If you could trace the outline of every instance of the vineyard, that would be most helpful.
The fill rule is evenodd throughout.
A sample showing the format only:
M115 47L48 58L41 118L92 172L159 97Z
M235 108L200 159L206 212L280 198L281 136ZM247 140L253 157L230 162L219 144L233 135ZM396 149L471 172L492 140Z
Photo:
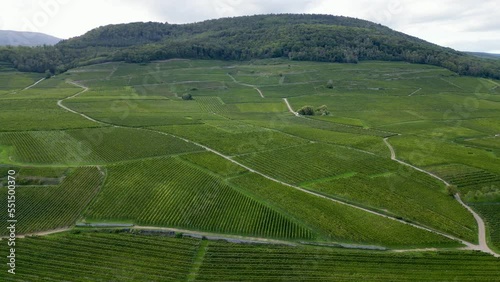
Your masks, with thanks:
M451 197L442 192L438 184L429 185L425 182L418 181L418 178L427 178L429 176L414 172L405 177L394 174L372 178L366 175L358 174L353 177L314 182L306 186L313 190L330 196L347 200L351 202L360 203L383 212L388 211L395 216L413 222L419 222L425 225L458 237L471 242L476 241L477 228L475 222L468 212ZM416 194L420 195L417 200L412 197Z
M121 128L106 127L106 128L59 131L41 131L6 133L0 133L0 144L13 147L11 160L20 163L45 164L64 164L68 165L97 164L142 158L170 155L196 151L200 151L199 147L185 142L179 139L150 131ZM149 142L149 146L142 146L145 142Z
M304 247L298 248L279 246L260 246L238 245L226 243L210 243L202 265L197 277L198 281L317 281L475 281L496 281L500 275L500 266L499 261L486 255L470 252L409 253L401 254L382 252L356 251L322 248Z
M240 174L247 171L245 169L213 153L209 152L201 152L203 153L198 153L182 155L181 158L199 166L203 168L207 169L224 177Z
M429 232L425 231L388 219L362 211L299 191L295 189L269 180L255 174L248 174L240 177L231 179L230 183L260 199L285 211L289 214L306 223L321 235L320 240L324 240L340 242L346 242L369 245L378 245L394 247L404 246L421 247L438 246L442 247L455 246L459 243Z
M481 203L473 204L472 207L483 217L487 224L489 233L489 240L495 249L495 250L500 251L500 216L499 212L500 207L500 203L496 202L494 203Z
M53 130L77 128L99 127L96 124L78 115L65 111L57 106L57 100L43 99L3 99L0 95L0 120L10 122L2 122L2 127L0 127L0 132L11 131L42 130ZM11 118L15 115L15 119Z
M459 188L463 188L467 186L484 184L493 182L500 181L500 176L484 170L464 165L453 164L451 165L441 166L430 169L447 180L451 183L459 187Z
M398 165L386 159L353 149L337 146L318 143L314 143L296 147L269 151L241 156L235 159L252 167L261 172L287 182L297 184L318 179L326 178L352 172L359 172L368 175L379 174L398 170Z
M206 124L200 125L152 127L153 129L183 137L194 141L228 155L237 155L283 148L307 144L308 141L297 137L288 135L277 131L267 130L262 128L254 127L235 122L222 122L218 121L207 121Z
M289 281L299 279L303 281L422 281L428 279L435 281L495 281L500 274L500 266L498 260L483 254L471 252L405 253L378 252L302 246L294 247L284 246L236 244L221 242L208 242L198 271L194 266L194 262L203 241L192 239L180 239L158 236L135 235L127 233L82 232L78 234L66 233L54 236L28 238L19 240L19 257L23 258L19 263L15 280L5 271L0 272L0 278L4 281L64 280L74 281L84 278L93 281L107 280L134 281L150 281L163 280L184 281L191 277L198 281L271 281L284 280ZM6 256L6 248L2 248L1 255Z
M235 190L220 179L204 172L195 166L175 158L163 158L107 167L109 174L104 187L95 202L90 207L85 216L88 221L133 222L140 225L153 226L165 226L222 233L241 234L266 237L274 237L290 239L311 239L315 236L310 229L285 216L274 209Z
M16 72L0 64L0 197L6 202L9 169L16 169L17 235L39 233L41 237L18 238L18 275L13 279L0 271L0 281L169 281L472 281L498 281L499 263L487 254L460 249L470 243L469 249L485 251L477 239L482 229L471 213L451 196L455 192L485 220L489 248L500 251L500 163L498 157L500 90L496 81L460 76L441 68L395 62L365 62L349 65L276 59L244 61L172 60L141 64L115 63L82 66L38 83L42 75ZM327 106L329 114L297 117L290 112L284 98L295 111L305 106ZM0 236L7 235L5 212L0 214ZM200 239L174 238L169 228ZM440 181L418 169L433 173L453 185L447 187ZM129 230L105 229L120 224L132 225ZM42 234L68 228L67 232L47 236ZM394 148L394 157L384 141L386 137ZM239 240L245 244L224 243L219 240ZM392 157L417 167L406 166L391 159ZM193 100L182 100L183 93L192 95ZM338 246L368 250L346 250ZM266 245L250 244L254 239ZM146 235L144 229L154 229Z
M138 236L130 234L85 233L79 234L65 233L60 235L44 237L32 237L20 240L17 247L19 260L14 278L6 271L0 272L0 280L7 281L69 280L74 281L82 280L91 281L157 281L161 280L180 281L185 280L191 269L194 257L198 248L199 240L177 239L154 236ZM7 248L1 248L2 257L6 256Z
M17 188L17 206L22 208L19 208L16 214L19 223L16 230L19 234L23 234L49 230L72 226L80 216L82 212L96 194L104 179L102 175L98 169L94 167L83 167L77 169L65 178L61 184L57 186L29 186ZM7 213L0 214L0 235L3 236L7 234ZM4 187L0 189L3 204L7 197L7 189Z

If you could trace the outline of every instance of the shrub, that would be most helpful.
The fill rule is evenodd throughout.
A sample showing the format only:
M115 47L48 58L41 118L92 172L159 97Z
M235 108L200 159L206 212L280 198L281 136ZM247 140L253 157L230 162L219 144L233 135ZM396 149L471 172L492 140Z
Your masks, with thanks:
M298 112L300 115L307 115L311 116L314 115L315 111L313 107L311 106L305 106L298 110Z

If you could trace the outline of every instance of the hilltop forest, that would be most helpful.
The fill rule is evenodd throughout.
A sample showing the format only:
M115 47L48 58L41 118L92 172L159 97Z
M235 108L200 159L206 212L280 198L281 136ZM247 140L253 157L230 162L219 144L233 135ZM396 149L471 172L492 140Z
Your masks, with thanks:
M116 61L122 61L134 63L146 63L150 61L174 58L231 60L244 60L274 58L287 58L291 60L351 63L368 60L399 61L440 66L462 75L467 75L494 78L500 78L500 61L478 58L474 56L439 46L368 21L353 18L325 15L311 15L282 14L278 15L260 15L218 19L188 24L173 24L152 22L111 25L96 28L81 36L62 41L54 46L26 47L0 47L0 61L8 62L20 71L35 72L60 73L72 68L97 63Z

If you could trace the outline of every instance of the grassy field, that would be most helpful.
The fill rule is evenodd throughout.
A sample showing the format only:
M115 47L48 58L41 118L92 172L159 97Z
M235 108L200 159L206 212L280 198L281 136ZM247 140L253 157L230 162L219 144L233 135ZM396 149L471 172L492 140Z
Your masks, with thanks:
M365 62L351 65L292 61L274 59L243 62L191 60L173 60L143 64L111 63L79 67L26 88L42 78L40 74L24 74L3 67L0 73L0 193L5 199L7 170L14 166L18 174L19 217L24 217L20 233L41 231L70 226L77 220L92 222L117 222L292 241L328 242L383 246L391 248L455 248L461 244L448 238L292 188L279 182L295 185L321 195L444 233L473 243L477 242L477 226L472 215L452 198L443 184L428 175L394 162L383 138L389 138L398 159L434 173L454 185L464 200L486 220L490 247L499 250L500 157L500 90L495 81L480 78L462 77L442 68L396 62ZM437 280L487 280L491 273L477 269L475 259L488 261L487 257L467 252L411 254L373 254L375 263L358 253L360 261L342 266L337 274L324 270L336 263L318 257L317 267L307 273L308 258L273 261L277 253L291 251L283 247L252 247L248 258L269 255L269 267L259 272L254 269L263 265L248 262L247 280L256 280L261 273L265 280L286 279L299 274L305 280L324 279L328 280L365 279L375 265L388 261L389 266L373 280L420 280L426 273ZM157 261L152 257L152 273L144 280L168 277L177 280L193 278L190 266L199 250L199 242L189 241L189 255L174 260L189 265L174 273L171 269L159 270ZM226 269L243 267L239 261L231 261L225 270L216 260L199 268L198 279L235 280ZM297 117L289 112L284 97L295 111L307 105L314 107L326 106L330 114L323 116ZM394 272L395 258L419 263L419 271ZM40 242L45 252L58 244L51 238L26 239L32 249ZM63 235L65 243L87 240L97 247L99 238L87 235ZM458 267L441 278L435 275L442 269L436 265L443 260ZM104 280L132 275L130 270L125 269L96 278ZM79 268L79 264L65 262L62 248L54 263ZM206 251L214 250L214 259L225 244L209 243ZM42 251L30 259L33 265L44 255ZM175 240L163 238L166 251ZM119 259L103 268L112 268L119 264ZM183 94L190 94L193 100L182 100ZM426 261L435 268L423 269ZM26 276L25 280L37 280L37 276ZM122 236L109 235L112 242ZM88 87L86 91L71 82ZM156 237L145 242L154 245ZM103 251L96 256L104 261Z

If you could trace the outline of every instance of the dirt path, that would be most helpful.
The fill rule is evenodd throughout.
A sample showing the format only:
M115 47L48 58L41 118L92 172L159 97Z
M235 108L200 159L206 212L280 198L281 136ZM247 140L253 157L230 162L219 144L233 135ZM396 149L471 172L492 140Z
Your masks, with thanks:
M21 90L22 91L27 90L35 86L46 79L47 78L43 78L37 81L31 85Z
M62 228L56 229L31 233L25 234L16 235L16 238L24 238L32 236L44 236L59 233L71 230L71 227L66 227ZM2 237L0 237L1 240L9 238L5 236L4 236Z
M204 145L172 134L145 128L132 128L138 130L144 130L176 138L195 145L215 154L251 172L259 175L267 179L272 181L298 190L305 193L340 204L348 206L371 214L399 222L419 229L428 231L462 243L470 249L474 249L475 245L458 238L433 229L416 224L407 222L384 214L345 202L319 194L291 184L283 182L265 174L255 170L243 164L238 162L230 157ZM100 121L97 121L89 117L82 113L69 109L72 112L80 115L92 121L102 124L110 125L115 127L128 128L128 127L105 123ZM70 97L63 99L64 100L74 97L88 90L88 88L76 83L71 83L77 86L84 88L84 90ZM386 139L385 141L391 149L392 148ZM412 166L398 160L398 161L407 165ZM66 108L58 103L58 105L66 109ZM396 160L395 153L394 154L394 160ZM287 101L285 97L285 101L289 105ZM424 172L423 170L416 168L417 169Z
M477 250L494 255L496 257L500 257L500 255L496 253L488 247L487 243L486 234L486 229L485 224L482 218L471 208L462 201L459 194L457 192L454 196L455 199L472 214L476 221L478 226L478 240L480 244L476 245L469 243L467 249L473 250ZM391 159L399 163L413 168L417 170L427 174L436 179L442 182L447 186L451 186L452 185L440 177L428 171L424 170L412 165L402 161L396 158L395 150L389 142L388 138L384 138L384 141L391 153Z
M475 219L478 224L479 248L478 250L494 255L496 257L500 257L500 254L498 254L489 248L486 237L486 229L485 224L482 218L470 207L463 202L459 194L458 193L454 195L455 199L471 213L472 213Z
M384 137L384 142L387 146L389 149L391 153L391 159L399 163L412 168L421 172L425 173L438 180L442 182L447 186L450 186L450 184L446 181L440 177L430 172L417 167L402 161L396 158L395 150L389 142L389 140L388 142L389 137L385 138Z
M57 105L65 110L75 114L77 114L93 122L101 124L105 124L92 118L86 115L73 110L63 105L62 102L69 99L76 97L81 94L85 93L85 92L89 91L89 88L79 84L75 82L67 82L69 83L79 87L83 88L83 90L73 95L60 100L58 100Z
M408 95L409 97L412 96L422 90L422 88L419 88L419 89L415 91Z
M263 93L257 86L249 84L243 83L240 82L235 79L231 74L227 73L228 76L236 83L240 85L254 88L257 92L258 90L259 95L263 98L265 98L265 95L264 97Z
M288 98L283 98L283 99L285 102L288 108L291 113L298 117L300 117L300 115L296 112L294 111L289 102L287 99Z

